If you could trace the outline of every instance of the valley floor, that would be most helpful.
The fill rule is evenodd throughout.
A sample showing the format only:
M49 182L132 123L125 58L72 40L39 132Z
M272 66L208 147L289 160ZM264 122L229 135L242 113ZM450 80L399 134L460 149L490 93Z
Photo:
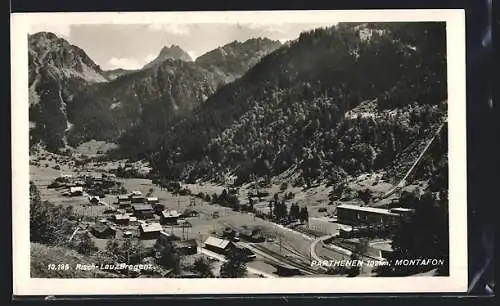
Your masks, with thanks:
M268 241L261 243L252 243L238 242L242 246L247 247L257 254L256 259L247 263L249 270L249 277L255 277L259 275L276 276L277 266L283 264L297 268L305 275L326 274L325 269L310 269L314 254L322 259L341 260L349 259L349 251L339 246L328 246L322 242L312 245L321 235L338 236L339 225L332 219L337 205L342 203L361 204L359 199L341 202L330 202L328 198L331 187L320 185L306 190L296 187L289 187L285 190L280 190L280 185L276 182L264 190L270 194L254 205L257 210L268 213L267 205L275 193L293 192L295 195L294 202L307 207L309 212L309 224L292 229L257 217L252 213L240 212L187 195L175 195L164 189L152 184L151 180L139 178L117 178L128 192L137 191L157 197L167 210L175 210L182 212L189 207L201 213L196 217L187 218L192 227L182 229L178 226L163 226L164 231L186 239L195 239L200 246L209 236L213 236L229 227L238 230L244 227L260 229ZM48 185L63 173L76 176L80 174L98 174L110 168L102 165L97 166L91 163L83 167L76 167L70 162L70 158L43 152L36 155L38 165L30 165L30 180L38 187L42 200L47 200L57 205L72 206L76 214L87 216L89 220L104 218L106 209L115 207L116 196L108 195L102 199L102 205L90 205L86 196L68 197L62 196L63 189L48 189ZM381 195L392 188L392 184L380 182L377 174L368 174L352 179L348 182L352 190L370 188L374 195ZM194 195L200 192L211 194L215 193L220 194L225 186L206 183L182 185ZM248 193L252 191L248 184L240 188L238 195L241 203L248 202ZM127 226L117 231L117 238L122 239L124 231L138 231L137 227ZM93 237L94 242L100 250L104 250L107 240ZM152 247L157 239L141 240L145 247ZM373 270L364 266L360 275L370 276ZM184 263L194 261L189 256L183 259ZM159 221L159 217L155 215L155 220ZM213 217L216 212L220 217Z

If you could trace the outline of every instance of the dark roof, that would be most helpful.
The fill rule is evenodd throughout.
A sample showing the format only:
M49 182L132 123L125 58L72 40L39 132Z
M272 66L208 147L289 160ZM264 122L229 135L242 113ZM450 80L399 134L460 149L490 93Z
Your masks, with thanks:
M148 204L132 204L133 209L137 211L152 210L153 210L152 206Z
M92 227L92 229L98 232L102 232L101 233L111 230L112 231L116 231L109 226L101 223L95 223Z

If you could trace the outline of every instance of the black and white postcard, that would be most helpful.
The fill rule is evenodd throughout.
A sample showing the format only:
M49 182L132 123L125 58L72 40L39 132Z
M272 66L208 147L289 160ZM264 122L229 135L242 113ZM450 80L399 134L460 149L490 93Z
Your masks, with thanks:
M467 227L465 109L465 13L460 10L369 10L357 11L165 12L143 13L29 13L12 15L12 111L14 295L128 294L461 292L467 289Z

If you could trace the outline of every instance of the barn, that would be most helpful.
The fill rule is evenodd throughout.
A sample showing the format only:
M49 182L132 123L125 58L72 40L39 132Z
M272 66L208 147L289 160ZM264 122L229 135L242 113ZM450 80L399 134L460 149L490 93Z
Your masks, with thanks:
M210 236L205 240L204 244L204 248L211 251L221 254L225 254L234 247L234 245L231 241L218 238Z

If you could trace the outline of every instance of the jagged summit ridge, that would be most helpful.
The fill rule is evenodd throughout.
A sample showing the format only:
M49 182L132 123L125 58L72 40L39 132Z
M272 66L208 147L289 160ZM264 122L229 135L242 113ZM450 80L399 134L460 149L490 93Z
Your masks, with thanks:
M192 62L193 60L192 59L187 52L183 50L180 46L176 45L171 45L170 47L166 46L163 47L160 52L158 56L152 61L144 66L143 69L148 69L152 67L160 65L160 64L169 59L175 60L179 60L187 62Z

